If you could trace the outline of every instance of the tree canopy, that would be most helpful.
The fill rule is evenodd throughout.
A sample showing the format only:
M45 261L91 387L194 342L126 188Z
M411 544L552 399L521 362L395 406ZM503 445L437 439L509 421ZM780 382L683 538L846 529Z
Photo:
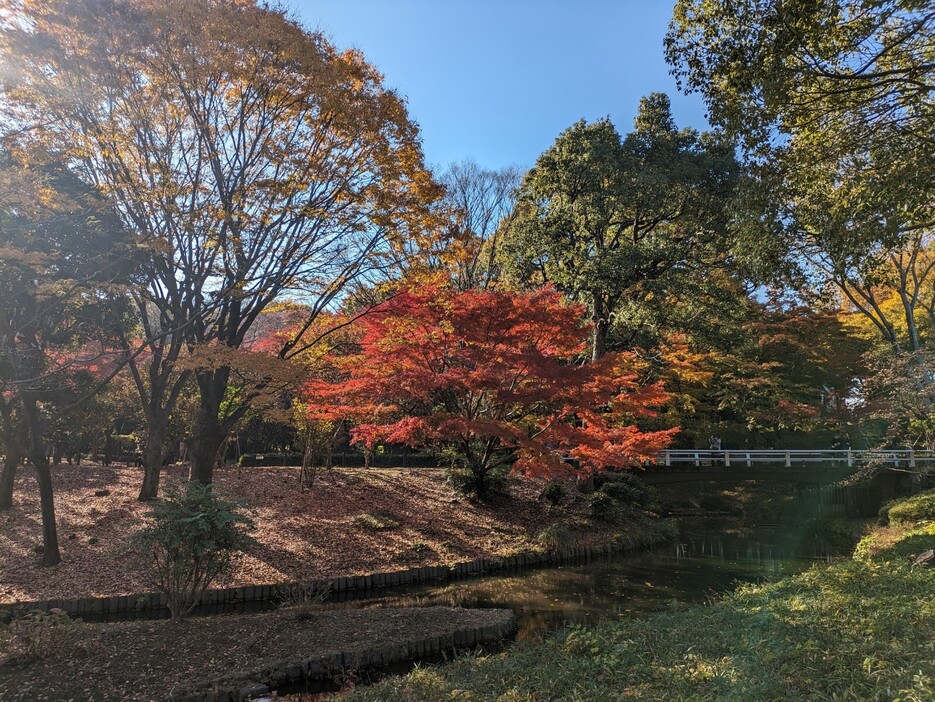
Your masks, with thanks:
M75 163L76 172L110 201L146 253L146 283L134 291L137 326L126 333L127 351L136 338L149 347L146 366L132 365L154 448L141 498L154 495L166 420L190 374L175 372L179 357L205 344L237 349L263 310L280 297L302 298L311 319L332 303L348 283L381 267L381 255L427 235L428 205L440 194L423 164L417 128L408 118L402 99L382 85L382 77L356 51L337 52L320 33L308 32L281 12L241 0L147 2L143 0L58 0L22 3L5 23L0 38L6 65L5 108L22 150L45 144ZM196 366L191 373L199 389L192 471L196 479L209 484L218 447L246 409L221 414L231 370L223 360L216 367Z
M634 356L611 353L595 363L581 365L574 360L585 350L588 328L582 321L583 307L563 303L561 294L548 288L528 293L474 290L461 292L438 286L405 290L359 320L359 351L333 360L339 375L310 381L305 391L310 412L326 420L353 420L355 441L371 444L377 440L416 446L449 445L473 475L477 493L484 494L490 470L509 464L519 473L539 475L573 472L569 459L584 473L599 469L633 467L663 448L678 429L643 433L634 422L650 416L666 397L660 384L641 384Z
M665 290L676 286L680 270L699 265L705 258L718 259L725 249L714 245L726 235L726 205L738 172L731 145L716 134L700 134L690 129L677 129L672 118L668 96L657 93L642 99L632 132L622 139L608 118L590 124L580 121L561 134L524 178L517 207L502 247L504 258L515 279L535 286L550 282L573 298L587 303L593 328L592 357L597 360L606 350L608 331L623 302L639 304L664 297Z

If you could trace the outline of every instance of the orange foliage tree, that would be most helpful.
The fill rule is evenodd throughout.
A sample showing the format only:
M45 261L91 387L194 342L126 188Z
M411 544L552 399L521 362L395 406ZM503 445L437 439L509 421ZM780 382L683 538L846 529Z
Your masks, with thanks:
M6 70L0 109L19 150L29 153L46 146L105 197L138 241L143 267L140 283L132 288L134 319L123 340L146 423L145 470L140 500L155 498L170 418L192 379L199 389L192 430L192 479L210 485L220 447L251 407L247 394L232 400L230 390L252 329L267 308L285 298L303 302L308 327L358 280L386 277L384 269L414 250L433 247L437 229L430 205L442 194L424 165L417 125L409 119L403 98L384 85L382 76L356 51L339 51L320 33L306 30L273 3L235 0L23 0L0 18L0 47ZM135 337L148 348L145 357L132 354ZM286 359L295 340L287 340L275 353ZM190 352L196 357L182 369Z
M545 476L634 467L666 446L678 429L644 432L634 422L650 415L666 396L661 384L641 385L634 356L612 353L589 365L575 362L586 349L589 327L582 322L583 307L564 303L561 294L548 287L528 294L475 289L461 292L430 285L403 291L357 321L358 351L332 360L339 376L324 374L309 382L305 389L310 414L325 419L347 419L353 421L352 440L370 446L377 442L403 443L414 447L443 446L451 449L468 476L468 487L482 497L489 492L491 472L512 463L512 471L526 475Z

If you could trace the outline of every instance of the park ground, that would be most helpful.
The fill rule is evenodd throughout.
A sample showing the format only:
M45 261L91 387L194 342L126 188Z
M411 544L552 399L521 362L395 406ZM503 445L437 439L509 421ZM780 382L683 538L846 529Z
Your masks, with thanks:
M440 668L424 668L354 693L353 702L488 700L507 702L630 700L900 700L904 702L931 702L935 697L935 569L923 561L935 544L935 490L896 502L888 511L888 525L871 527L850 558L830 565L817 565L803 573L769 584L744 586L711 605L679 610L645 618L561 631L537 642L521 642L503 654L463 658Z
M449 486L441 469L335 469L320 476L311 490L299 490L299 468L253 467L224 469L216 474L216 489L243 501L254 520L256 545L236 561L232 576L220 585L235 586L311 580L445 564L509 555L543 548L537 537L551 524L561 524L568 529L563 547L595 545L621 537L606 528L597 528L587 517L587 499L569 486L565 504L555 508L539 498L545 483L533 480L513 481L508 498L486 504L466 497ZM130 569L119 566L127 536L142 524L149 507L136 501L141 479L141 469L83 464L79 468L62 465L53 468L62 563L52 568L40 566L41 532L36 481L27 467L17 477L14 510L0 515L0 603L127 594L152 591L153 587ZM177 480L185 474L182 467L167 468L163 481ZM637 546L643 525L635 525L628 536Z

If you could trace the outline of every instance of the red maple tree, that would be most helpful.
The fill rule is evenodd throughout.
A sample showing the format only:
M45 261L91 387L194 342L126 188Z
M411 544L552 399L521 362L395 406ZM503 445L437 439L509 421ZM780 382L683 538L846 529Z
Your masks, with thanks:
M305 388L309 411L315 418L353 421L352 440L370 446L377 442L401 443L416 447L444 445L454 450L464 468L469 470L475 492L483 496L491 470L511 464L514 472L541 476L633 467L665 447L678 429L644 432L634 424L639 418L651 416L666 396L661 384L642 385L636 372L637 360L630 354L609 354L594 363L578 363L590 333L580 305L565 304L561 294L548 287L528 294L486 290L454 291L442 286L427 285L402 292L357 321L358 351L333 360L333 370L310 381Z

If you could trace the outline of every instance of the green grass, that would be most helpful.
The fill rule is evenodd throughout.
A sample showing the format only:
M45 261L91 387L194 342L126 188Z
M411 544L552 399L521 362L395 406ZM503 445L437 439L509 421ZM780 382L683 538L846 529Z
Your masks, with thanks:
M350 699L358 701L423 700L486 700L504 702L627 700L898 700L916 702L935 700L935 567L910 567L908 557L935 545L935 529L926 525L896 528L873 548L864 543L857 549L860 557L827 566L819 566L772 584L743 587L714 604L639 619L604 623L555 633L541 642L520 642L503 654L461 658L443 667L420 669L355 693Z
M935 490L929 490L905 499L895 501L887 505L883 512L888 518L890 524L897 525L914 524L925 521L935 521Z
M536 538L536 543L541 547L547 551L556 551L570 547L574 541L574 534L564 524L553 524L546 527L540 531Z

